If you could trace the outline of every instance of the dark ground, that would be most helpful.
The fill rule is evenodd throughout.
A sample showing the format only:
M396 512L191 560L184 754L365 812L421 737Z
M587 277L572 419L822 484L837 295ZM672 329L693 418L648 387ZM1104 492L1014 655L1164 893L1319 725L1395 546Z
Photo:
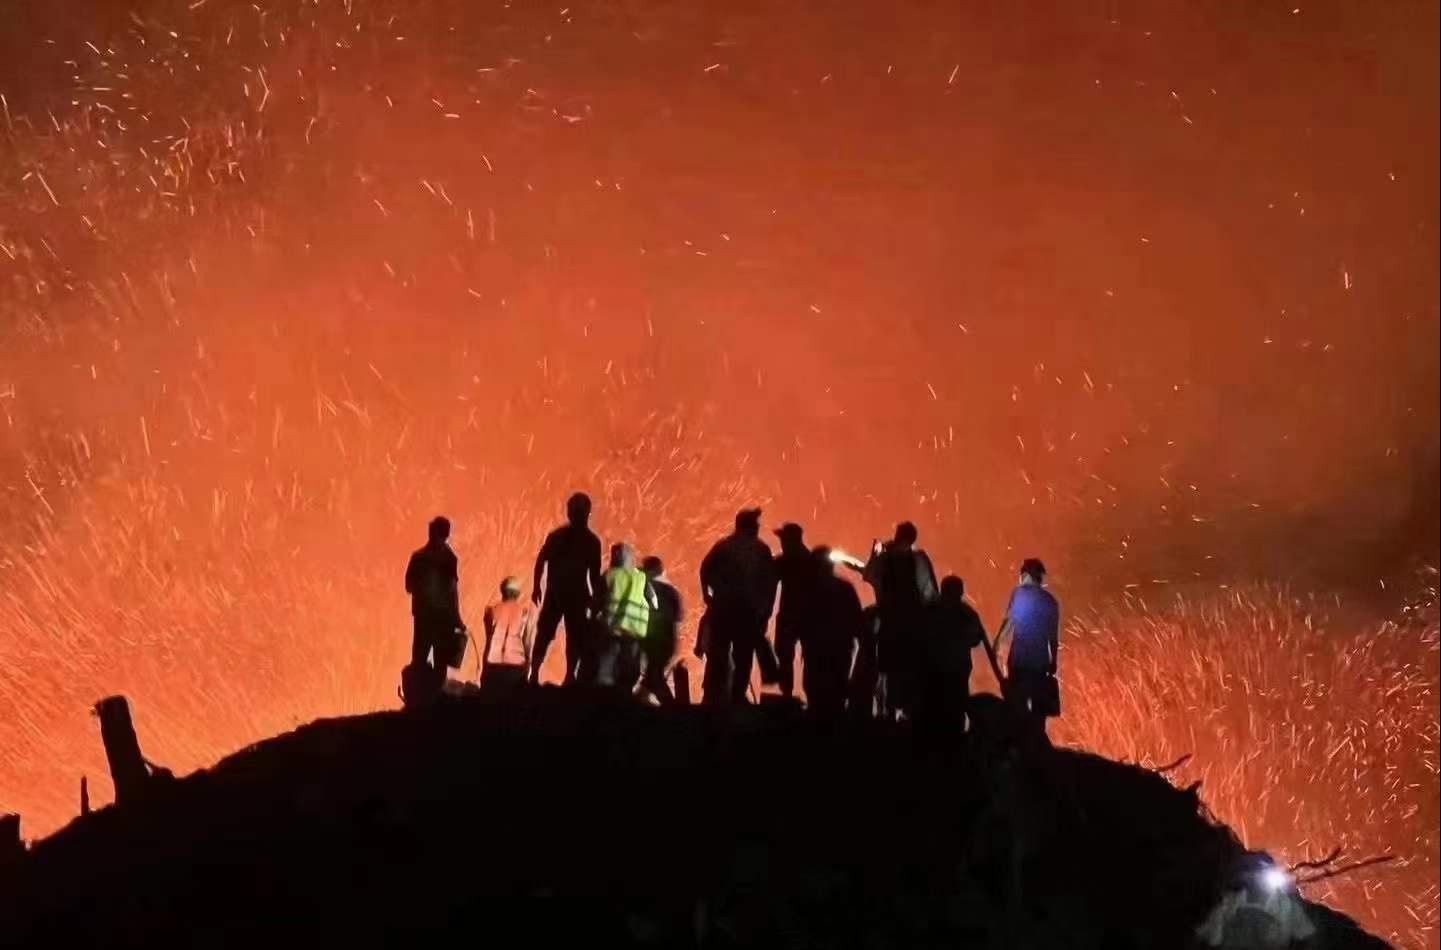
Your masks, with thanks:
M0 895L0 944L46 946L206 946L401 944L429 929L436 939L577 946L754 947L1182 948L1215 900L1228 863L1243 849L1229 831L1204 817L1195 798L1154 773L1080 753L1050 750L1007 765L954 743L919 742L908 732L878 724L820 725L786 708L752 707L724 714L696 707L665 711L546 690L508 706L473 697L424 711L324 720L251 747L129 809L101 809L35 845ZM1311 907L1326 948L1385 947L1328 910Z

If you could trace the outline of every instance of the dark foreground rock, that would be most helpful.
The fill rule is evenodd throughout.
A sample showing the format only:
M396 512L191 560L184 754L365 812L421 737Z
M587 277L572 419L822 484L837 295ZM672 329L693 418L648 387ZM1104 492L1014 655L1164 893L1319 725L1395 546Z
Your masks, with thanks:
M397 945L431 933L435 940L608 947L728 947L1183 948L1221 895L1227 871L1244 850L1227 829L1205 818L1196 798L1153 773L1081 753L1056 750L1007 759L874 723L824 726L784 709L751 708L722 714L695 707L666 711L545 690L509 706L472 698L431 709L321 721L252 747L127 807L101 809L34 846L0 886L0 945L229 947ZM1339 915L1305 904L1318 933L1305 947L1384 948Z

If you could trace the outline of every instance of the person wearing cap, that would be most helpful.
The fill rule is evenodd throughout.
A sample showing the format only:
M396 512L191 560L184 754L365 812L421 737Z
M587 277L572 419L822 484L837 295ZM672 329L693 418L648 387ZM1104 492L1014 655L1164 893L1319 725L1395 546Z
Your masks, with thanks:
M774 639L778 683L781 695L791 697L794 690L796 648L802 638L802 627L811 610L810 599L817 582L816 562L803 540L803 527L789 521L774 532L780 541L780 552L775 559L775 572L779 586L779 602L775 620Z
M1006 697L1017 706L1036 732L1044 736L1046 717L1058 713L1059 697L1057 683L1060 608L1057 600L1046 587L1046 567L1038 558L1026 558L1020 566L1019 583L1011 595L1004 620L996 637L995 650L998 654L1007 634L1012 638L1006 665L1007 670Z
M736 514L734 531L713 546L700 565L700 588L707 611L708 638L704 674L704 702L710 704L745 703L757 651L762 651L762 664L771 657L764 637L775 600L776 580L771 548L760 538L761 509L744 509ZM763 679L774 679L774 670L762 667Z
M484 663L480 679L481 688L489 690L513 690L525 685L528 677L533 648L533 628L531 610L521 597L522 587L520 580L513 576L507 576L500 585L501 600L488 606L484 613L484 632L485 636Z

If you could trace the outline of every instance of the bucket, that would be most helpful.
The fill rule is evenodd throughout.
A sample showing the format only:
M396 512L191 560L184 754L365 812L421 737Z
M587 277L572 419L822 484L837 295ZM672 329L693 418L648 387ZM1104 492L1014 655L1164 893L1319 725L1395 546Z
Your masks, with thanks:
M420 708L431 704L438 696L442 687L443 672L439 672L426 664L409 664L401 671L401 683L397 693L406 709Z
M469 639L468 631L464 628L456 628L446 637L447 653L447 666L453 669L460 669Z

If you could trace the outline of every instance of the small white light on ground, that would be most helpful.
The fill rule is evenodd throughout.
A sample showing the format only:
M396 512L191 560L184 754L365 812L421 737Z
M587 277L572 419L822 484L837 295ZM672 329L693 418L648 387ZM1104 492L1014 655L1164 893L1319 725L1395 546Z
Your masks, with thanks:
M1290 874L1282 868L1273 866L1265 869L1261 872L1261 882L1268 890L1277 891L1287 889L1291 886L1292 880Z

